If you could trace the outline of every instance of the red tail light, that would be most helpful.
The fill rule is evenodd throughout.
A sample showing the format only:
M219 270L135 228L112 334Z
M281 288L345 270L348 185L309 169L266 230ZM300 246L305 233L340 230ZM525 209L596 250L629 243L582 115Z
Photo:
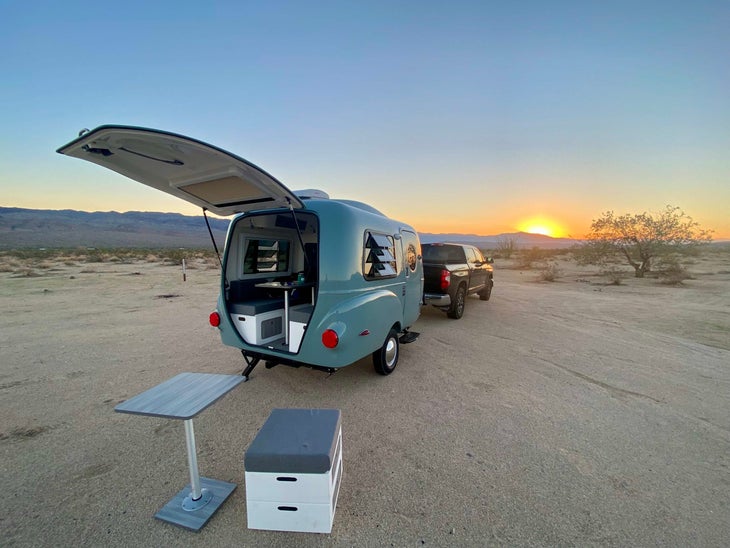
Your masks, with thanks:
M322 342L324 346L331 349L336 347L339 343L339 339L338 334L333 329L328 329L323 332L322 337Z
M440 284L441 289L446 290L449 288L450 282L450 272L445 269L441 271L441 275Z
M209 319L210 325L214 327L218 327L220 325L221 321L220 315L219 315L217 311L215 311L210 314Z

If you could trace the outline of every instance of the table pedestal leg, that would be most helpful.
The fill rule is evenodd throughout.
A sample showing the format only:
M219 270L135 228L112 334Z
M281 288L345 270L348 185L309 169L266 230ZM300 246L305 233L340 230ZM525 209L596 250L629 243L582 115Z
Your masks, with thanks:
M284 306L285 338L285 344L288 345L289 343L289 301L288 296L289 298L289 292L285 290L284 293Z
M236 484L208 478L201 478L199 473L194 432L192 419L184 420L190 480L190 485L184 488L154 516L157 518L195 531L200 530L236 487Z
M191 492L183 501L183 509L187 511L196 511L209 503L212 498L212 494L209 490L201 489L200 479L198 465L194 431L192 419L186 419L184 422L186 438L187 452L190 478L191 482Z

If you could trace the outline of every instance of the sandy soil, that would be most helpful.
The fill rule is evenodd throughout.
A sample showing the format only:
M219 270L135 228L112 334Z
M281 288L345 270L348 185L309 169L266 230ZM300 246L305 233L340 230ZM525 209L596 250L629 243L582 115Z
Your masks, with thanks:
M648 280L627 279L623 285L609 286L591 270L560 264L562 275L553 283L536 281L537 272L512 270L498 261L493 299L486 303L471 297L462 320L448 320L442 312L426 308L414 329L422 333L418 342L403 347L399 368L389 378L376 375L367 359L329 376L305 369L257 367L252 377L195 419L202 475L237 483L238 489L200 533L192 533L153 519L153 514L188 482L183 425L176 421L113 413L114 405L184 371L240 374L243 363L237 350L221 345L216 330L206 324L218 291L215 269L191 269L184 284L178 267L140 262L128 264L59 262L35 273L11 268L0 273L0 471L0 528L5 546L183 546L282 546L685 545L722 546L730 536L730 256L699 258L691 268L695 278L676 288ZM243 454L274 407L326 407L342 409L345 469L333 531L329 536L247 530Z

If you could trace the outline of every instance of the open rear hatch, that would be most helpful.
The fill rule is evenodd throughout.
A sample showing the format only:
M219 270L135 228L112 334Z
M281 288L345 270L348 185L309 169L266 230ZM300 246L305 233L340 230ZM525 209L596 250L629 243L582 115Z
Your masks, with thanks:
M82 159L103 166L144 184L175 196L221 216L257 210L283 207L304 208L299 198L274 177L242 158L206 143L180 135L163 131L138 127L105 125L81 134L78 138L58 149L58 153Z

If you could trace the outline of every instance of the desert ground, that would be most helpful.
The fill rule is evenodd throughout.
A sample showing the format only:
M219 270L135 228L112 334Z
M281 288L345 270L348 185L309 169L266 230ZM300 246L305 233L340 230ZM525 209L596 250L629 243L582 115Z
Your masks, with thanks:
M153 515L189 481L182 422L114 413L115 405L183 371L240 374L244 364L237 350L222 345L207 316L215 307L218 283L216 266L201 258L191 258L185 283L179 265L151 258L3 258L0 270L0 486L0 543L6 546L338 546L625 546L629 545L726 546L730 537L730 252L701 254L688 267L692 277L678 286L628 277L614 286L593 267L582 267L558 257L555 282L545 281L539 270L516 270L514 259L495 261L495 288L489 302L469 297L463 319L451 320L438 310L425 308L414 329L422 334L415 343L401 346L401 361L392 376L378 376L366 359L330 375L307 369L257 367L251 377L195 419L201 475L239 484L237 489L199 534L153 519ZM243 455L273 407L334 408L342 410L344 474L331 535L260 531L247 529Z

